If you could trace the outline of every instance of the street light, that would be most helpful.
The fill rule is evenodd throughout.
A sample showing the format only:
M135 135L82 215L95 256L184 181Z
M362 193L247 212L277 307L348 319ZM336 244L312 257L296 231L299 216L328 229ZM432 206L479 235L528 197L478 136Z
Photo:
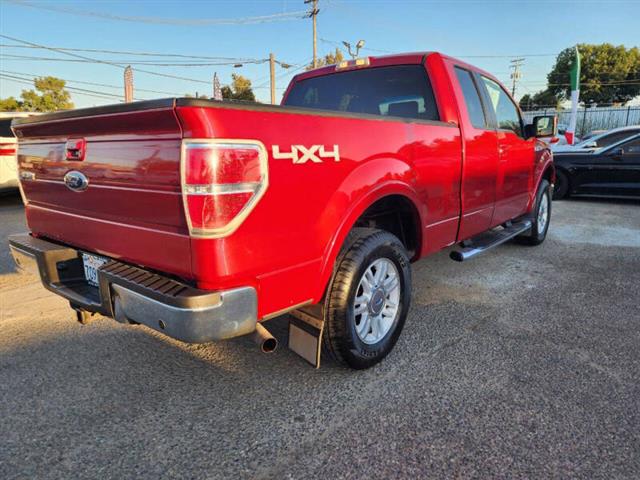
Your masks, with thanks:
M355 47L355 53L352 52L350 43L345 41L342 42L343 44L347 49L349 54L353 59L357 58L360 50L364 47L365 43L365 41L361 39L357 43Z

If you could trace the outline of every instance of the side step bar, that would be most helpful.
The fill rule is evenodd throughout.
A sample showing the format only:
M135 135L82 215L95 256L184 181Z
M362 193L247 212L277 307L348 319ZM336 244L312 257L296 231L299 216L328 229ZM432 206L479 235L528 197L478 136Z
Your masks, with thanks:
M462 244L463 249L453 251L449 254L451 259L460 262L468 260L497 246L506 242L532 228L532 222L529 218L523 220L509 224L500 230L490 230L477 236Z

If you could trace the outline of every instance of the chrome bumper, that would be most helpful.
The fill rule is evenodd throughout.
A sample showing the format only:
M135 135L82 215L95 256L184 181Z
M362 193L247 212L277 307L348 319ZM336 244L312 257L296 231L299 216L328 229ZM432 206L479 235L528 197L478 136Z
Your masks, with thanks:
M257 308L257 301L255 289L247 287L218 292L219 302L208 306L197 308L182 308L166 304L140 294L120 285L113 284L114 318L119 321L132 321L144 324L173 338L190 343L200 343L231 338L253 332L256 328Z
M17 266L21 270L39 274L45 288L69 300L73 308L103 314L124 323L141 323L175 339L190 343L201 343L244 335L254 331L257 323L257 294L253 287L244 287L221 291L205 291L165 276L134 266L111 260L98 269L98 287L91 286L85 281L81 252L72 248L22 234L9 237L10 249Z

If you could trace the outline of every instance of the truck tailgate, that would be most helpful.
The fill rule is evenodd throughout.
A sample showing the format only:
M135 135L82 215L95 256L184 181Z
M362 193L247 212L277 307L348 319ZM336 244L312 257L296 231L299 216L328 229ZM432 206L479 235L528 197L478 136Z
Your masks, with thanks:
M23 192L27 202L26 211L28 225L33 234L100 254L185 277L191 278L190 242L182 202L180 180L180 153L182 132L174 112L173 99L70 111L15 121L13 127L19 140L18 163ZM67 158L78 145L85 151L82 159Z

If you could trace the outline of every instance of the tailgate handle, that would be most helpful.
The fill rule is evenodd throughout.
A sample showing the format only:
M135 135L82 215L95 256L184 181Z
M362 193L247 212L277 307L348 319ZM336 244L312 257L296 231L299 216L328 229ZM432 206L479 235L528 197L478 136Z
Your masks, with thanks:
M85 157L86 147L86 140L83 138L74 138L72 139L68 139L65 146L65 154L66 160L73 161L83 161Z

